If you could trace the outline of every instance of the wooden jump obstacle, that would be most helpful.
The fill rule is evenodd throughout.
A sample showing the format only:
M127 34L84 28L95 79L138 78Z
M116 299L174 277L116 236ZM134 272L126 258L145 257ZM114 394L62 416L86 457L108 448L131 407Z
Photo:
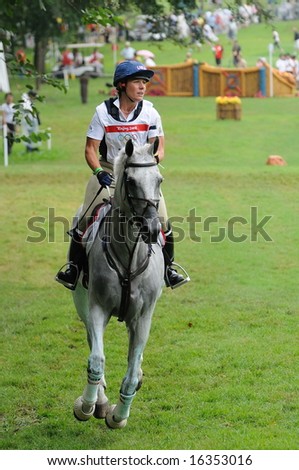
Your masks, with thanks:
M248 67L244 69L215 67L205 63L199 64L189 64L185 63L173 65L151 67L156 72L148 87L147 94L154 96L198 96L202 97L215 96L232 96L247 97L270 96L270 75L271 71L269 65L262 67ZM273 96L294 96L296 90L295 83L287 77L279 73L276 69L272 69Z

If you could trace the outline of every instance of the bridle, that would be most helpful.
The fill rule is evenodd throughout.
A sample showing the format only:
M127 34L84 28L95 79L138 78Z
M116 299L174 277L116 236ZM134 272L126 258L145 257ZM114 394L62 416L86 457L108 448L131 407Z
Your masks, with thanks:
M156 211L158 209L160 198L156 199L151 199L135 196L130 193L129 186L129 181L127 177L126 170L128 168L144 168L156 166L158 165L158 161L155 162L144 163L132 162L126 163L124 174L123 182L125 191L125 198L127 199L131 212L134 217L138 216L137 211L135 209L133 201L145 202L146 204L142 214L139 216L143 217L146 211L149 207L153 207Z

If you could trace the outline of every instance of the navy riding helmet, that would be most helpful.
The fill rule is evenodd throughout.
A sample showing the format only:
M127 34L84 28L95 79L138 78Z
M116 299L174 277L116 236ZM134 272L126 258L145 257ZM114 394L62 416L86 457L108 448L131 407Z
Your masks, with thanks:
M147 69L141 62L135 61L125 61L118 64L115 70L113 84L115 87L120 81L128 79L139 78L149 81L152 76L154 75L154 71Z

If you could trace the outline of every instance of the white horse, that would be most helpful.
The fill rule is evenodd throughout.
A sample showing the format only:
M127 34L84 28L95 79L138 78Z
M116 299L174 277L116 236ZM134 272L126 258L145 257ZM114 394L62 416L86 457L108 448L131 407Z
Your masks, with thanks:
M132 141L128 141L125 148L119 155L115 162L114 171L116 182L114 195L110 212L101 225L91 247L88 258L89 272L89 282L86 290L80 281L72 295L78 313L86 327L90 353L88 360L88 380L82 396L75 401L74 414L80 420L86 421L93 415L98 418L105 418L107 426L113 428L121 428L126 425L133 399L142 382L142 373L141 366L144 350L150 331L151 321L155 306L164 285L164 264L161 245L159 241L160 225L158 210L162 178L154 156L157 150L158 139L152 144L134 148ZM105 360L103 346L103 336L105 328L113 315L125 321L129 336L128 367L122 382L118 404L110 406L105 392L106 386L104 375Z

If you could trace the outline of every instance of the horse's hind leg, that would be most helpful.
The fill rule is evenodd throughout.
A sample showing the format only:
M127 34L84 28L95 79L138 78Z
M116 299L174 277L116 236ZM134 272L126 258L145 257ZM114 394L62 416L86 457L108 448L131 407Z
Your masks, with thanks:
M98 308L93 312L91 312L87 323L88 342L89 342L91 352L88 361L88 382L84 390L83 395L78 398L75 402L74 409L74 413L77 419L85 421L93 415L99 418L104 418L108 408L108 399L105 394L105 390L106 386L104 378L104 370L105 360L103 348L103 334L107 322L102 314L101 316Z
M106 423L108 427L115 428L121 428L125 426L130 413L130 409L137 390L141 387L142 377L142 372L141 367L143 356L143 352L149 335L150 325L150 314L145 318L139 318L138 321L128 325L129 337L129 343L128 366L126 375L123 380L120 392L119 400L116 406L111 408L106 417Z

